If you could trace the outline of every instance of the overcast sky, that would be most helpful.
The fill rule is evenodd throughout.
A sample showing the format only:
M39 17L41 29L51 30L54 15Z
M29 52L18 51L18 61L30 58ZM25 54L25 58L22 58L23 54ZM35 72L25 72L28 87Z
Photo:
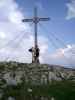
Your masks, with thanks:
M32 18L34 14L34 7L37 6L38 10L38 16L41 17L50 17L51 19L50 21L46 22L40 22L38 26L38 40L40 51L40 62L43 63L53 64L62 65L75 68L75 0L0 0L0 61L11 61L11 60L15 61L31 63L31 55L28 51L28 49L32 47L34 43L34 36L33 38L34 32L34 28L32 23L22 23L22 19L25 18Z

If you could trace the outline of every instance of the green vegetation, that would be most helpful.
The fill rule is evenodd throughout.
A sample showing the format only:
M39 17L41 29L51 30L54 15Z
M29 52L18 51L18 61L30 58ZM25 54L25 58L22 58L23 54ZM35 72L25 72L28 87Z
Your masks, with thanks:
M4 94L2 99L0 100L8 100L6 99L10 96L13 97L17 100L22 100L20 99L25 100L40 100L40 96L43 96L48 98L53 97L56 99L54 100L75 100L75 82L69 81L63 81L59 82L52 82L51 84L47 85L39 85L41 86L37 85L39 86L27 84L22 83L17 85L18 86L7 86L4 90ZM28 89L32 89L33 90L29 92ZM38 99L35 99L36 96Z

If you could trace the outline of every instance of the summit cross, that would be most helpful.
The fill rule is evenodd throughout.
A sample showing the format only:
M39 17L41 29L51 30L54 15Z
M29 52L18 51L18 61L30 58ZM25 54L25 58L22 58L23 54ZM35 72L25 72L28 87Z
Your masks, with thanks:
M23 19L22 22L33 22L34 24L34 47L33 47L30 49L29 50L32 54L32 63L39 63L39 50L40 52L38 45L37 32L37 27L39 22L42 21L49 21L50 20L49 16L48 18L39 18L37 15L37 8L35 6L34 11L34 17L29 19Z

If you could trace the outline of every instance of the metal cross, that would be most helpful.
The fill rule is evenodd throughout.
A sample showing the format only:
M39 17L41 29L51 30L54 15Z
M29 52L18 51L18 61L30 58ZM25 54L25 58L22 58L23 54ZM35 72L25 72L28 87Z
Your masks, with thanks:
M38 41L37 36L37 27L39 22L42 21L49 21L51 19L49 18L39 18L37 15L37 8L35 6L34 13L34 17L30 19L23 19L22 22L33 22L34 24L34 34L35 32L34 37L34 48L33 46L30 50L29 48L29 51L32 52L32 63L39 63L39 52L38 43L37 39Z

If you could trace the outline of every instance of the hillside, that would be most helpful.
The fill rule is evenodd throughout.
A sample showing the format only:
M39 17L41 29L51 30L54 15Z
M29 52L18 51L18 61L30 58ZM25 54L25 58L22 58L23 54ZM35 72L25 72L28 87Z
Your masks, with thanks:
M62 100L75 100L75 69L66 68L59 66L54 65L40 64L29 64L14 62L1 62L0 65L0 100L31 100Z

